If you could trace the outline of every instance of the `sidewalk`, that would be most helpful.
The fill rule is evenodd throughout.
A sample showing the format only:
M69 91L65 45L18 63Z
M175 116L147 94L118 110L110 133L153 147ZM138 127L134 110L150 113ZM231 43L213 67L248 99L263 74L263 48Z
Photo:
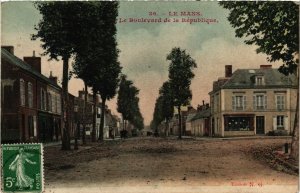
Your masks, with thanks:
M53 142L49 142L43 143L43 146L46 147L57 146L62 144L62 141L57 141ZM75 140L71 140L70 143L73 144L74 144ZM78 140L78 143L80 143L80 140Z
M62 141L57 141L53 142L49 142L43 143L43 146L46 147L57 146L62 144ZM120 140L122 139L118 136L116 137L114 138L116 139L110 139L112 138L106 139L103 140L105 141L109 141ZM71 145L74 145L75 141L76 140L71 140ZM79 138L78 140L78 144L81 144L81 140Z
M273 136L257 135L255 136L246 136L228 137L204 137L186 136L182 136L182 139L187 139L203 141L214 141L221 140L219 141L226 140L240 140L257 139L290 139L293 137L289 136ZM175 139L179 138L177 137L179 136L170 136L166 138Z

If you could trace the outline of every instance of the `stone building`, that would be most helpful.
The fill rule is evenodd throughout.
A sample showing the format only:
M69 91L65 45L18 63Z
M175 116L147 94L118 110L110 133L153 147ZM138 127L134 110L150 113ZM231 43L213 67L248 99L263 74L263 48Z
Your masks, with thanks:
M274 69L269 65L261 65L259 69L238 69L232 74L232 65L227 65L225 68L225 77L219 79L213 83L213 90L209 93L210 97L211 111L211 131L210 135L215 136L232 136L253 135L266 134L279 131L290 134L292 130L295 116L297 95L297 91L298 87L295 75L286 76L280 73L278 69Z

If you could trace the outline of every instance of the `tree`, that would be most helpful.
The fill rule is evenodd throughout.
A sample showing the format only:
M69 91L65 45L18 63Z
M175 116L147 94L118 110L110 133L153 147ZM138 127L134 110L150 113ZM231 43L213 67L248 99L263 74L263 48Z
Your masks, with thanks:
M159 93L162 98L161 105L162 106L161 109L162 116L165 121L166 126L165 129L165 133L168 129L168 127L170 119L173 117L174 111L174 107L173 100L174 102L173 94L171 88L170 82L166 81L168 82L164 82L162 86L159 91ZM166 134L167 136L167 133Z
M165 120L165 132L167 136L166 130L167 132L168 128L168 127L170 119L172 118L174 113L173 96L169 81L165 81L162 86L159 90L159 95L156 101L153 116L152 125L157 131L159 124L160 126L161 122Z
M59 57L61 57L63 61L62 99L62 114L63 126L62 149L65 150L70 150L70 141L69 126L68 119L69 121L68 102L68 81L69 61L70 57L74 54L74 50L76 42L76 32L78 28L76 24L77 14L80 9L80 5L75 2L39 2L34 4L42 16L42 18L36 27L37 33L31 36L33 40L39 39L43 42L41 46L44 50L44 55L49 55L51 61L53 59L58 60Z
M162 96L159 96L156 100L156 101L153 114L153 119L151 123L151 128L155 131L153 132L158 132L158 127L163 120L164 118L163 119L162 107L162 103L163 99Z
M121 71L121 67L118 61L118 56L119 50L117 49L116 34L116 21L118 14L118 2L85 2L90 4L88 17L90 17L89 21L83 28L87 29L81 36L82 46L77 49L76 61L73 66L76 74L78 74L87 84L89 86L93 88L94 101L95 103L96 93L100 94L102 100L101 105L102 112L105 112L105 106L106 100L112 99L116 94L116 90L119 83L119 75ZM103 140L104 113L101 113L100 131L99 140ZM96 137L95 134L96 133L95 124L93 124L92 139L94 142Z
M126 130L126 121L130 121L133 125L139 128L143 128L143 118L142 118L138 104L139 100L138 96L139 90L134 86L132 81L128 80L127 79L126 75L121 75L121 79L118 94L117 104L118 106L117 108L118 112L122 114L123 124L123 130Z
M299 62L299 10L297 5L292 2L220 2L220 5L230 11L228 19L230 23L235 29L236 36L240 38L245 38L245 44L254 44L258 46L257 53L264 53L268 55L268 62L281 61L282 65L279 69L280 72L286 75L293 74L297 75L298 84L299 86L299 70L298 66ZM294 120L291 156L298 161L299 149L299 122L298 118L299 104L299 88L298 90L297 99L295 120Z
M170 89L173 94L173 102L174 106L176 106L178 110L179 122L179 134L178 138L181 139L182 137L182 133L181 106L183 105L187 105L189 104L191 99L192 99L192 93L190 89L190 87L191 81L194 76L192 69L197 67L196 63L186 51L176 47L171 50L171 51L167 56L167 60L171 61L170 62L169 69L169 77Z

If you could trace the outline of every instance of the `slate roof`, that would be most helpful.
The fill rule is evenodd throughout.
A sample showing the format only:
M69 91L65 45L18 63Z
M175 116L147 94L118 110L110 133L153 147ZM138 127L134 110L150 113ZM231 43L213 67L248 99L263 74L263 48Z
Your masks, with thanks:
M211 109L209 107L208 109L200 111L190 120L192 121L203 118L207 118L210 117L211 112L210 114Z
M188 114L186 121L187 122L191 121L194 117L196 114L197 113L192 113Z
M265 68L263 69L239 69L235 71L232 75L232 77L225 82L222 86L218 87L218 91L220 89L252 89L257 88L255 89L262 88L264 89L269 88L298 88L297 85L297 79L295 75L292 75L286 76L279 72L278 69L269 68ZM256 85L255 82L255 76L259 76L257 75L263 75L265 84L263 85Z
M28 64L19 58L7 51L6 49L2 48L1 49L1 60L4 60L11 64L15 65L20 68L24 70L42 80L56 88L61 89L61 87L53 82L48 78L42 74L37 71L32 67Z

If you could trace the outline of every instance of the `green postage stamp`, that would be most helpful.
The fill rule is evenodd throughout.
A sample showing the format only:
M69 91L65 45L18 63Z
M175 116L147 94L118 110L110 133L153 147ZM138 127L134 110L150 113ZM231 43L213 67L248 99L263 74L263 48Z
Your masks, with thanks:
M42 144L39 144L6 144L2 145L2 188L3 192L43 192L43 181L44 183L43 174L43 148Z

